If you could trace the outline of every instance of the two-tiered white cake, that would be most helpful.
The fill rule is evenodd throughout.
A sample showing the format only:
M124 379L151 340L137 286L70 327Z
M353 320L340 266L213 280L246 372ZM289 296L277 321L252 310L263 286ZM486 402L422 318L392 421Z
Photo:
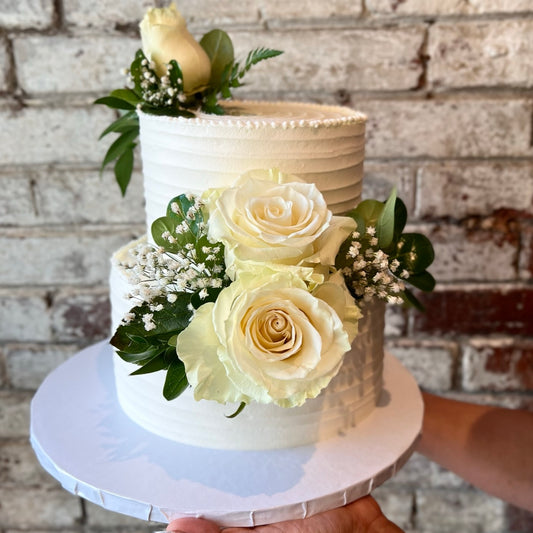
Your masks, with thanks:
M222 116L200 114L195 118L175 118L139 113L148 236L153 220L164 215L169 200L182 193L199 193L209 188L229 186L242 174L250 170L275 168L317 185L333 213L340 214L355 206L360 200L363 175L365 115L343 107L294 103L232 102L226 105L227 114ZM384 303L370 303L363 307L358 333L337 375L317 398L307 400L302 407L284 408L269 404L250 403L236 418L226 418L239 406L219 404L213 401L196 401L190 389L169 403L161 394L165 377L162 372L133 376L128 375L138 367L114 356L115 378L119 403L130 418L149 431L176 441L197 446L228 449L261 449L291 447L312 443L334 436L355 425L373 410L380 395L382 382ZM131 290L127 271L118 264L127 260L128 250L135 244L131 243L116 253L113 259L110 281L113 329L132 306L126 297Z

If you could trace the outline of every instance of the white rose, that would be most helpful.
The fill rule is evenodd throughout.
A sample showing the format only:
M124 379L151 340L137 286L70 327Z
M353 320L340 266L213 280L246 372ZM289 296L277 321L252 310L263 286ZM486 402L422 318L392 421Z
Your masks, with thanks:
M342 363L344 353L350 349L350 339L356 330L356 324L360 314L352 300L350 305L344 295L346 288L335 283L325 283L322 294L332 301L342 315L342 319L333 307L317 291L316 296L308 291L305 282L290 273L281 272L271 275L266 270L263 276L244 274L220 293L216 302L203 305L196 312L189 326L178 336L177 352L185 367L187 378L197 400L206 399L222 402L245 402L274 403L283 407L302 405L307 398L315 398L337 373Z
M173 59L177 61L183 73L184 92L192 93L208 84L211 73L211 65L209 57L200 45L188 31L185 20L177 9L173 2L168 8L152 8L148 10L140 24L141 35L143 52L147 58L155 63L155 70L160 77L167 73L166 65Z
M333 216L320 192L315 185L306 183L293 176L272 169L251 171L239 178L234 186L221 191L217 190L208 191L204 198L209 212L209 225L208 236L213 242L220 241L224 243L228 273L233 280L240 271L260 268L266 265L272 268L285 269L289 266L308 267L319 265L333 265L340 246L356 227L352 218ZM300 276L310 279L300 271Z

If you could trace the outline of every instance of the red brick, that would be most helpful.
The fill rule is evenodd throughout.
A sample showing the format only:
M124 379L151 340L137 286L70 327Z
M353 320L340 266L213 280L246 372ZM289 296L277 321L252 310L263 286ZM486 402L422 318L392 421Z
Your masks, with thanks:
M507 526L509 533L533 532L533 513L510 505L508 505L505 512Z
M533 286L528 286L508 288L502 285L491 288L484 288L478 285L472 287L466 286L462 287L455 285L451 287L444 287L432 293L420 295L420 299L426 307L426 313L414 313L413 333L426 333L444 335L484 335L496 333L502 333L514 335L533 335Z
M500 338L473 338L464 349L462 363L462 376L463 386L466 390L477 391L483 390L500 392L505 391L514 391L521 392L533 389L533 339L523 339L511 336Z
M486 363L486 369L491 372L502 373L513 371L514 366L514 373L521 378L521 380L526 388L533 388L533 342L525 344L511 347L493 348L492 353L490 354Z

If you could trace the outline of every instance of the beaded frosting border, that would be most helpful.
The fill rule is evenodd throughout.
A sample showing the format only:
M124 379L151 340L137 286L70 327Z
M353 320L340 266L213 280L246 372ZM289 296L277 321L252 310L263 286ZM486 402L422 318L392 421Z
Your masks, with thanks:
M172 122L176 121L183 124L199 126L233 127L255 129L269 127L282 129L309 128L325 127L330 128L354 124L365 124L367 119L364 113L342 106L337 106L299 102L265 101L232 101L222 105L229 109L239 108L245 110L260 107L264 109L273 108L285 109L289 110L301 108L305 110L322 112L327 111L334 112L339 115L331 118L289 118L270 116L265 112L265 116L248 114L238 115L209 115L201 113L196 118L174 117L162 115L152 115L138 111L139 115L161 122Z

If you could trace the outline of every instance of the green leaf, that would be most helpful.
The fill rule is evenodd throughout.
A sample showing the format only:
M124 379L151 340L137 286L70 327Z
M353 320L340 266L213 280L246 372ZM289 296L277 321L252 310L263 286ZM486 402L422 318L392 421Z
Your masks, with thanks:
M168 76L172 87L176 88L179 92L183 92L183 73L181 68L178 62L174 58L168 63L172 66L168 71Z
M149 361L161 353L161 348L158 346L149 346L144 352L138 353L129 353L125 351L117 351L117 354L125 361L129 363L142 365Z
M164 247L168 252L175 253L179 252L180 248L179 243L173 244L164 239L162 235L167 232L174 236L178 221L174 218L173 218L167 216L156 219L152 224L151 229L151 233L155 243L159 246Z
M254 65L258 63L267 59L275 57L280 55L284 52L278 50L265 48L261 48L255 49L249 52L243 69L239 71L239 77L242 78L245 73Z
M433 247L428 238L421 234L415 233L407 233L402 235L398 243L396 257L400 263L401 267L405 269L411 274L416 274L421 273L430 266L434 259L434 252Z
M394 228L394 243L398 242L404 229L407 222L408 215L406 206L404 202L399 198L396 199L394 214L395 219Z
M141 84L143 80L142 67L142 61L146 58L142 50L140 48L136 53L134 59L131 64L130 69L130 74L133 80L135 88L135 92L138 94L142 94L142 89Z
M113 109L131 110L135 110L135 105L131 104L130 102L126 101L121 98L110 96L102 97L94 101L94 104L98 104L105 105Z
M135 316L129 323L120 325L111 339L111 344L121 351L130 354L147 354L156 355L151 351L151 347L156 346L159 351L167 348L169 339L174 335L178 334L188 326L192 313L188 307L191 295L187 293L177 293L177 300L171 303L163 296L154 299L151 305L163 304L163 309L159 311L151 311L149 304L133 307L130 311ZM146 313L153 313L153 319L156 325L154 329L147 331L144 326L143 317Z
M221 86L223 78L223 74L227 66L233 64L234 58L234 48L230 37L225 31L218 29L214 29L204 35L200 41L200 44L207 54L211 63L211 67L210 86L217 89Z
M177 117L179 116L187 118L194 118L195 114L185 109L177 109L169 107L159 108L153 107L152 105L144 103L141 107L141 110L146 113L155 115L160 116L173 116Z
M376 225L376 236L378 239L378 244L381 249L385 249L392 243L394 235L395 215L396 192L395 187L385 203Z
M183 362L179 360L175 360L169 365L163 389L163 396L169 401L173 400L181 394L187 387L188 383Z
M118 132L120 133L139 128L139 123L137 115L134 111L131 111L126 113L110 124L100 135L99 139L101 139L108 134L112 132Z
M111 145L108 150L105 156L101 166L101 171L112 161L118 158L127 150L131 149L131 144L137 139L138 135L138 130L129 130L120 135Z
M413 307L422 312L424 312L425 308L422 304L414 295L409 289L405 289L402 295L405 303L407 307Z
M436 282L434 278L427 270L418 274L414 274L409 277L406 281L410 284L419 289L425 292L431 292L435 288Z
M110 96L120 99L127 102L133 106L135 106L143 100L131 89L127 88L120 89L114 90L110 93Z
M134 160L134 152L135 144L131 143L128 149L127 148L118 159L115 165L114 170L116 180L121 190L122 196L124 196L132 175Z
M367 199L358 204L358 205L354 210L350 211L349 215L353 218L357 216L363 219L366 227L371 226L375 227L384 209L384 203L379 201L371 199Z
M156 372L167 368L168 364L166 363L162 353L160 353L151 359L145 364L135 371L129 374L130 376L139 375Z
M225 417L230 419L233 418L234 418L240 414L246 406L247 405L246 402L241 402L239 406L235 412L230 415L225 415Z

